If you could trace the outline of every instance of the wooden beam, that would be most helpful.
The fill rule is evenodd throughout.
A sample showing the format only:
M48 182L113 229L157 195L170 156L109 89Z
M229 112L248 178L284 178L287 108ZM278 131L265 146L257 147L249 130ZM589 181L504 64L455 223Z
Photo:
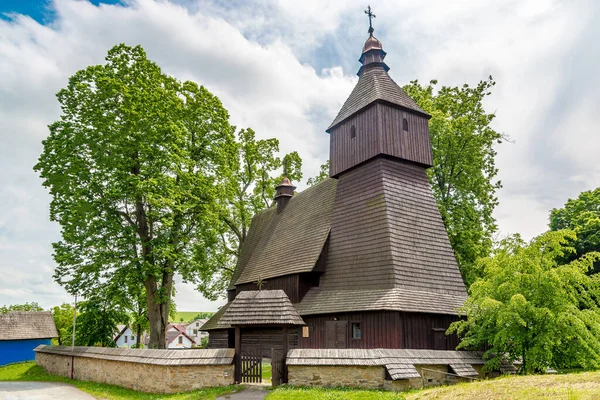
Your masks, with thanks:
M239 326L235 326L235 355L234 359L235 367L235 383L241 383L241 374L242 370L241 361L241 331Z

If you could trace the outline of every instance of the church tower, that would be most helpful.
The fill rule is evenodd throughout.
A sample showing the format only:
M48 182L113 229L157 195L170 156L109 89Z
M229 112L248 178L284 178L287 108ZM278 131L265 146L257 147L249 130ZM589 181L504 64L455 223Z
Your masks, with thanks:
M330 135L330 177L337 177L342 173L368 160L380 155L406 160L427 167L432 167L432 158L428 128L429 115L418 106L388 75L389 68L384 61L386 54L380 41L373 36L373 27L369 28L369 36L365 43L359 60L362 65L358 71L359 81L334 120L326 130Z

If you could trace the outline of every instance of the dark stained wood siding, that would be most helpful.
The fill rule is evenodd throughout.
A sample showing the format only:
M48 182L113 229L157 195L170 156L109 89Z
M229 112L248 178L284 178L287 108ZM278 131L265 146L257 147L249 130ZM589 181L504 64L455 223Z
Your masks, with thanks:
M251 353L260 353L263 357L270 358L271 356L271 349L274 349L280 352L283 350L283 328L243 327L241 330L241 347L242 353L250 352ZM288 349L293 349L298 347L298 328L290 328L288 332Z
M396 157L426 166L432 166L432 156L428 126L428 119L424 116L381 102L376 102L347 119L330 131L330 176L337 177L341 173L366 161L380 154ZM403 131L403 119L408 121L408 131ZM356 134L353 138L351 133L353 125L356 130Z
M227 329L221 329L217 330L213 330L209 331L209 339L208 348L212 349L216 349L229 348L229 334Z
M458 320L458 317L445 315L414 313L402 313L391 311L378 311L374 312L351 313L309 316L302 317L309 327L310 334L309 338L299 337L299 348L328 348L327 337L327 325L332 326L335 317L339 321L347 321L347 348L398 348L421 349L434 349L434 329L447 329L452 322ZM360 323L361 331L361 339L352 339L351 332L351 326L354 321ZM446 338L446 349L454 350L458 344L458 339L455 335L451 335Z
M299 274L293 274L264 280L262 286L261 290L273 290L280 289L284 291L292 303L296 303L300 301L299 288ZM245 284L236 285L236 294L242 291L254 290L254 291L259 289L256 283L249 283Z

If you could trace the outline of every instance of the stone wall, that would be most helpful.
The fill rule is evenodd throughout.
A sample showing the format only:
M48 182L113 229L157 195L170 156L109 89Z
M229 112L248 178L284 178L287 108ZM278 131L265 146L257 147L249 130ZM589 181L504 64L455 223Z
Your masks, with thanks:
M73 364L73 375L74 379L112 384L140 391L155 393L174 393L193 390L208 387L234 384L234 365L156 365L144 363L127 362L75 356ZM36 363L52 374L70 377L71 356L62 355L43 352L37 352L36 357Z
M414 365L421 378L415 378L394 380L386 379L385 366L347 366L301 365L289 365L289 384L293 386L317 386L334 387L338 386L357 387L369 389L381 389L397 391L404 391L426 387L444 385L470 381L470 379L445 374L450 371L447 365Z
M385 376L385 368L382 366L310 366L290 365L288 368L288 381L290 385L297 386L317 386L334 387L339 386L358 387L372 389L380 389L384 388Z

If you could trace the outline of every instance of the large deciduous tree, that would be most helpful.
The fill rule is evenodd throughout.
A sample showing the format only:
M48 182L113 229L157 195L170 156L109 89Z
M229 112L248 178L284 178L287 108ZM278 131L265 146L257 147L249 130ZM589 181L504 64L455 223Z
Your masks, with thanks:
M319 174L317 176L309 178L307 181L307 186L312 186L317 184L323 181L329 177L330 162L328 159L325 163L320 166Z
M549 367L575 367L600 368L600 311L598 304L600 296L598 275L591 276L587 274L594 262L600 258L600 253L589 253L567 264L557 263L565 254L575 251L569 244L577 238L573 231L563 230L544 233L527 244L518 236L503 240L492 257L479 259L478 263L484 275L471 285L469 298L464 307L466 319L452 324L448 332L457 332L462 339L459 348L478 350L482 348L488 348L484 355L487 360L487 367L493 370L498 368L504 356L510 361L520 360L522 364L521 373L527 373L544 371Z
M562 229L570 229L576 232L577 238L575 245L576 252L567 254L565 261L571 261L578 258L587 253L593 251L600 252L600 187L594 190L584 191L575 199L569 199L563 208L555 209L551 210L550 217L550 229L554 231ZM590 272L596 273L600 272L600 260L594 264L594 268Z
M494 144L501 142L505 137L490 126L496 114L486 112L483 103L486 96L490 95L495 82L490 78L472 87L466 84L460 87L451 87L443 86L436 90L437 81L433 80L425 87L415 80L403 88L430 116L429 127L433 154L434 166L428 170L429 179L465 282L468 286L476 277L478 273L472 268L476 260L489 255L492 247L492 236L497 228L493 212L497 203L496 190L501 187L500 181L496 179L495 155Z
M74 74L66 87L57 94L62 111L61 119L49 125L50 133L43 143L43 151L35 168L51 193L50 218L60 223L62 239L53 244L56 267L54 278L72 294L78 293L89 298L103 288L114 290L131 284L143 286L150 329L150 348L164 348L175 272L187 280L193 280L201 274L210 248L218 232L214 228L218 213L215 204L223 192L224 183L219 170L229 155L234 130L228 122L228 114L218 99L207 90L192 82L181 82L163 73L157 65L148 59L142 48L119 45L109 50L105 65L91 66Z
M288 153L281 158L277 156L279 149L279 142L276 138L266 139L257 139L254 131L249 128L239 130L234 146L234 156L228 159L227 167L224 173L227 183L224 193L226 198L220 203L219 222L215 227L219 232L219 239L211 243L212 247L204 250L210 253L205 258L208 262L196 281L198 289L208 298L215 299L222 296L230 280L253 217L257 213L272 206L276 187L282 180L284 176L298 183L302 177L302 161L297 152Z

